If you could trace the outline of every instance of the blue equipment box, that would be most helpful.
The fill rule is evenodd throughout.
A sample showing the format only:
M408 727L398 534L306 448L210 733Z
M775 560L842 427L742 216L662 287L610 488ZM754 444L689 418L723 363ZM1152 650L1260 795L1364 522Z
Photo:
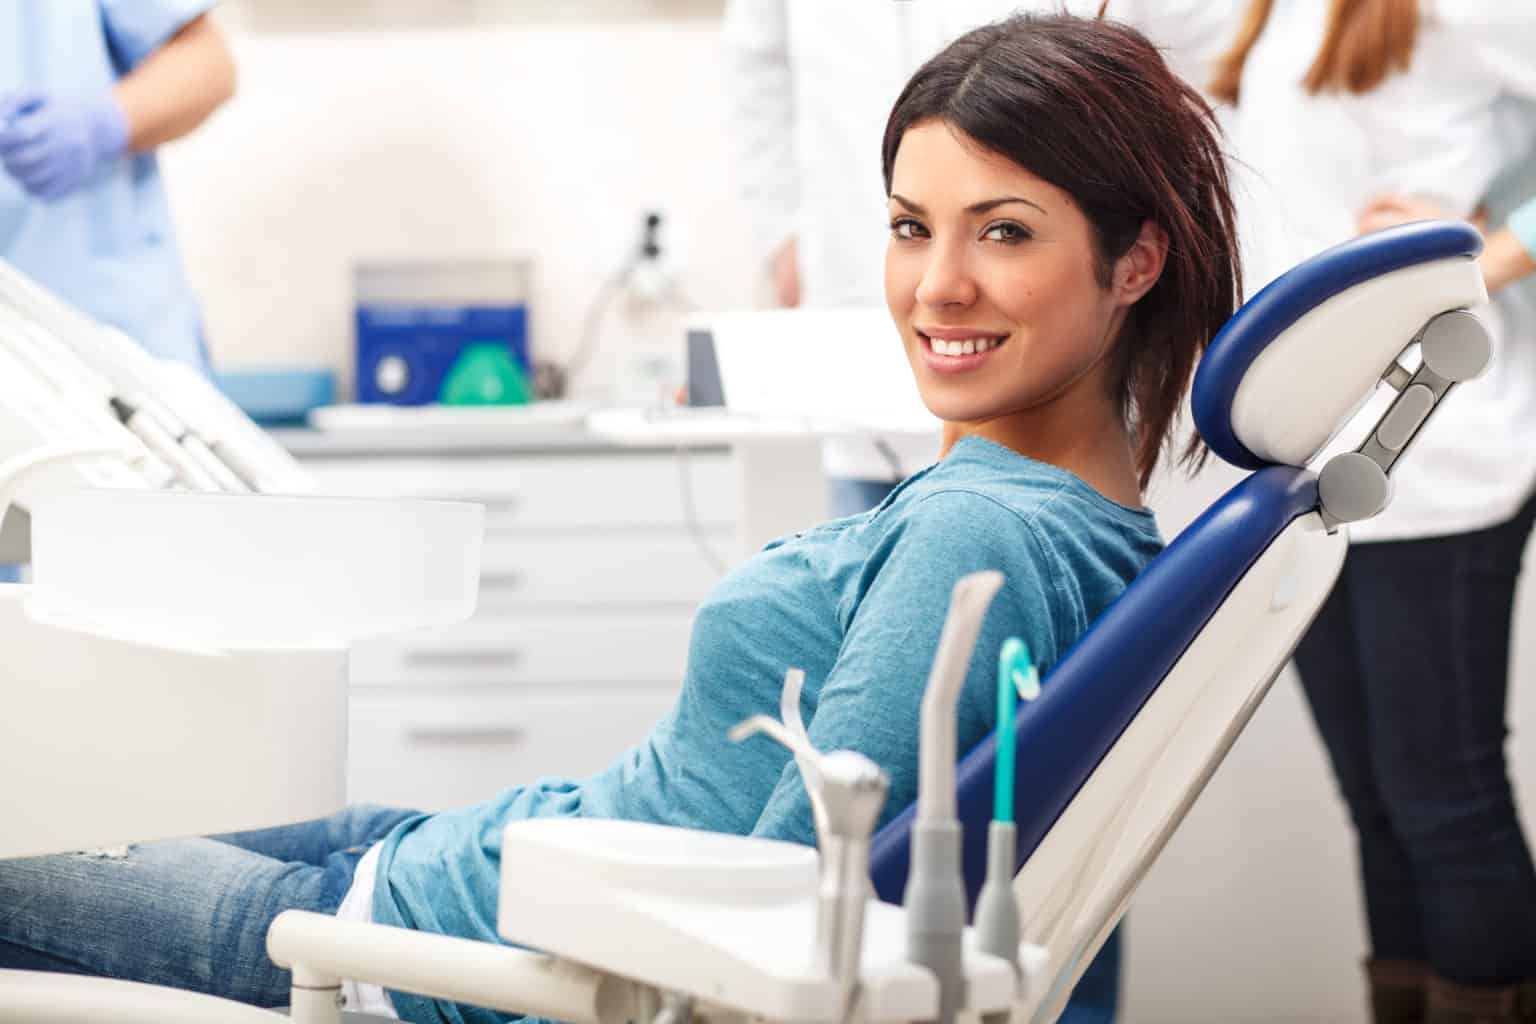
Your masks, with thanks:
M531 366L526 299L527 265L516 260L489 263L361 265L355 269L356 395L357 402L420 405L441 402L456 404L520 404L531 399Z

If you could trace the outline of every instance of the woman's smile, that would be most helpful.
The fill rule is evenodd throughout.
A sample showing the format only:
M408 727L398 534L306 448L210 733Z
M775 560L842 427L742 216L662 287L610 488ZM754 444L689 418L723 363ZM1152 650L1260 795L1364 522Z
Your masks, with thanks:
M990 332L975 328L934 327L914 328L921 345L924 361L928 368L937 373L950 374L969 372L988 362L993 352L1007 342L1009 335L1005 332Z

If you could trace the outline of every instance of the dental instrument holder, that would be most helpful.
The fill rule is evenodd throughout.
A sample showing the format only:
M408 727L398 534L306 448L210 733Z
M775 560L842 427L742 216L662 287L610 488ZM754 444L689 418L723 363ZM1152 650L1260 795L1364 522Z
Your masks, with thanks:
M993 820L988 827L987 876L977 901L974 924L980 947L983 951L1002 958L1018 969L1021 934L1020 908L1012 886L1017 846L1017 827L1011 822Z
M1483 323L1465 308L1443 312L1428 321L1413 342L1419 345L1422 363L1414 373L1395 360L1381 380L1399 393L1357 450L1336 455L1327 462L1319 474L1319 495L1323 521L1331 531L1340 525L1373 517L1385 508L1391 496L1390 472L1454 384L1473 379L1481 373L1491 359L1491 340Z
M917 817L911 832L911 870L902 900L908 912L908 959L933 971L940 985L939 1023L951 1024L965 999L962 940L967 906L961 859L962 828L956 814L955 780L956 750L956 705L987 610L1004 581L1002 573L991 571L970 574L956 582L921 706L920 771Z
M794 756L814 806L818 808L818 839L821 845L816 919L815 966L839 984L840 1020L849 1020L857 997L865 911L871 892L868 874L870 840L889 791L889 777L868 757L847 749L824 754L812 748L801 725L797 709L790 727L761 715L747 720L731 732L736 741L761 731L786 747ZM784 705L798 699L800 678L793 670L786 679Z

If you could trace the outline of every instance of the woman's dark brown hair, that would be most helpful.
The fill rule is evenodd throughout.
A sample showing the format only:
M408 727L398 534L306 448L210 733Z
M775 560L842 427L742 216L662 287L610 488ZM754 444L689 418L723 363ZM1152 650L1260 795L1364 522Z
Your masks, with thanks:
M1360 95L1372 91L1394 72L1408 69L1411 62L1420 24L1420 0L1333 0L1323 44L1301 84L1309 94L1344 91ZM1249 54L1268 21L1274 0L1252 0L1233 47L1218 61L1209 91L1218 99L1235 105L1239 100L1241 76Z
M1198 356L1234 312L1241 288L1235 220L1225 164L1212 111L1198 93L1172 73L1155 47L1136 30L1115 22L1059 16L1018 16L966 33L922 67L905 87L888 118L883 145L884 181L889 194L895 157L907 130L934 118L1071 195L1094 228L1099 283L1108 288L1114 263L1129 250L1147 221L1161 227L1170 239L1165 267L1156 285L1131 309L1117 344L1119 399L1134 434L1138 475L1144 489L1166 445ZM1183 461L1198 463L1205 451L1196 437L1182 454Z

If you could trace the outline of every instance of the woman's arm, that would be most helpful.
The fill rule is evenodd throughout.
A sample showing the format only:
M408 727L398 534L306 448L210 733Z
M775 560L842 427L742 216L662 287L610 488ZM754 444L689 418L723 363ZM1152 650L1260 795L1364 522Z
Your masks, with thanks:
M997 658L1005 637L1021 635L1040 664L1051 665L1059 654L1056 625L1061 613L1047 556L1032 530L1017 514L980 495L959 491L931 494L911 512L852 614L836 663L821 689L807 729L812 744L824 752L848 748L868 756L888 773L891 785L882 825L917 799L920 706L954 583L966 573L999 568L1007 577L985 620L958 705L957 740L962 754L981 741L995 723ZM809 799L793 761L787 766L754 829L756 835L810 844L815 842Z
M142 153L188 134L234 94L236 79L234 60L216 23L206 14L192 19L118 82L114 94L127 119L129 149Z
M1489 291L1493 290L1536 273L1536 195L1527 200L1510 215L1504 229L1487 238L1482 260Z
M1536 238L1526 241L1514 231L1507 228L1488 235L1485 241L1485 248L1480 260L1487 288L1491 295L1507 285L1536 273ZM1528 202L1527 206L1536 205Z
M1490 296L1509 284L1536 273L1536 197L1532 197L1512 214L1505 227L1485 235L1485 246L1479 261ZM1437 205L1413 196L1390 193L1376 196L1360 213L1357 226L1362 234L1409 222L1430 219L1453 219ZM1472 222L1482 231L1486 226L1480 215Z

